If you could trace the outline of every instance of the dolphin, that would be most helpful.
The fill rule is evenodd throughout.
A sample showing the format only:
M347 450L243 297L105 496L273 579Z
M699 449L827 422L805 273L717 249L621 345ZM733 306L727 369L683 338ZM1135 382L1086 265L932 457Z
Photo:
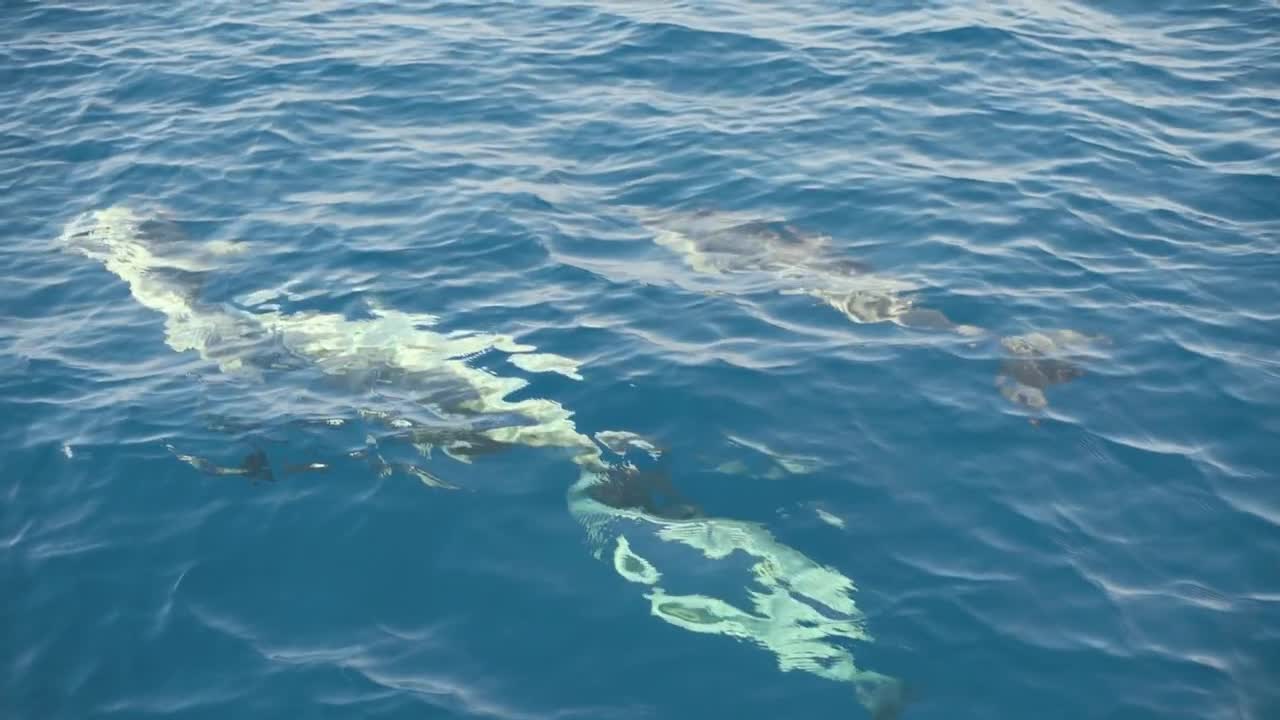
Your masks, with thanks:
M1001 339L1001 346L1006 353L996 378L996 385L1002 395L1010 401L1034 410L1041 410L1047 407L1048 401L1045 391L1051 386L1070 382L1083 376L1085 372L1080 363L1081 359L1093 353L1098 346L1108 341L1104 336L1096 335L1090 336L1071 329L1055 329L1005 337Z
M640 210L633 213L653 234L654 242L677 255L697 277L710 279L716 292L743 293L768 288L786 294L805 294L819 299L857 324L888 322L917 330L956 334L972 338L995 338L980 327L955 323L939 310L917 305L913 292L917 287L903 280L878 274L868 265L837 253L830 236L808 232L785 220L705 210L688 213L660 213ZM1034 410L1043 410L1049 404L1044 391L1050 386L1070 382L1085 374L1079 359L1107 339L1102 336L1089 336L1073 329L1039 331L999 338L1001 361L995 384L1006 399Z
M603 476L583 475L569 491L570 512L584 525L594 555L611 562L617 575L641 588L655 618L694 633L724 636L774 653L780 670L805 672L851 686L856 698L876 720L895 720L905 704L904 683L896 678L857 666L850 644L871 641L865 617L854 602L855 583L836 569L817 562L777 540L763 524L710 515L672 485L656 445L628 433L614 432L609 451L628 454ZM640 449L660 463L656 469L640 469L630 458L632 449Z
M669 473L666 469L643 471L630 464L622 464L611 467L603 477L585 487L584 492L590 498L610 508L638 511L648 516L672 520L689 519L702 516L701 508L689 500L672 484Z
M491 350L507 354L511 364L527 372L558 372L574 379L582 378L571 359L541 352L508 336L481 332L435 331L436 318L373 306L369 318L353 319L336 313L284 312L267 304L256 310L202 301L192 281L213 270L206 249L184 248L178 227L149 221L147 215L121 206L85 213L69 222L60 239L64 248L97 261L127 285L135 301L164 318L164 341L173 351L194 353L227 374L262 383L288 372L333 380L332 389L350 378L384 409L366 411L362 417L391 427L395 438L438 447L463 458L518 446L565 450L579 471L567 492L568 510L583 526L596 557L608 556L621 579L641 586L654 617L692 632L727 636L771 651L782 671L801 671L850 685L856 697L880 720L892 719L899 680L856 666L849 643L870 641L850 578L780 542L761 524L708 515L674 486L664 467L643 470L629 457L639 452L656 461L664 456L658 445L628 431L605 431L592 438L576 428L572 412L552 399L510 396L528 386L527 380L473 367L466 360ZM176 456L206 473L270 477L265 454L258 449L238 467L225 468L173 450ZM375 442L351 455L366 458L381 474L395 467L381 458ZM418 466L399 467L436 488L448 485ZM324 470L325 463L308 463L295 470ZM745 596L750 600L745 608L727 599ZM433 421L415 419L425 409ZM341 418L323 422L340 426Z
M179 453L173 445L166 445L167 449L174 454L177 459L188 464L203 473L218 476L245 476L255 483L259 480L274 481L274 475L271 469L267 455L261 448L256 448L245 456L239 466L220 466L204 458L188 454Z
M688 213L637 213L641 223L653 233L654 242L677 255L692 272L715 279L722 292L739 293L768 288L786 294L802 294L814 297L843 314L850 321L861 324L888 322L910 328L972 336L984 333L975 326L955 323L939 310L918 306L912 292L919 288L904 280L874 272L868 264L840 255L829 236L805 231L784 220L708 211Z
M382 401L398 403L401 416L412 410L432 416L499 417L512 420L499 426L476 429L474 434L497 443L568 448L588 455L599 454L595 444L575 430L570 411L553 401L540 398L508 399L528 384L523 378L498 375L470 365L466 359L491 349L522 358L520 366L576 375L572 359L540 353L506 335L460 331L446 333L433 330L438 318L372 306L368 318L354 320L337 313L309 312L286 313L276 309L250 311L227 303L202 303L189 273L212 270L201 261L208 251L182 248L167 225L151 223L146 215L119 206L79 215L65 229L60 242L65 249L96 260L127 284L135 301L164 317L165 344L177 352L194 352L226 373L260 381L272 369L306 371L337 386L356 378L358 387ZM406 396L386 399L387 387ZM162 237L152 237L153 227L166 228ZM432 406L431 398L445 398L441 406Z

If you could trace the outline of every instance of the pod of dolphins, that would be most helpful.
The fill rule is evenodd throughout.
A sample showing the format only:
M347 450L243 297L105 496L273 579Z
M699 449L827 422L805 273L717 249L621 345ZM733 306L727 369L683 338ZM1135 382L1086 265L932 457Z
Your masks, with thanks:
M279 373L309 373L324 380L376 388L377 408L353 407L348 410L391 431L382 439L410 444L426 456L434 447L460 461L513 446L561 448L579 469L568 491L568 509L584 526L595 556L610 562L620 577L642 589L654 616L691 632L730 636L772 651L782 671L800 670L849 685L875 720L899 716L909 694L901 680L857 667L849 642L870 640L848 577L781 543L761 524L708 515L674 486L665 470L661 448L627 431L601 431L590 437L575 426L572 412L549 398L508 399L528 384L524 379L474 367L468 361L480 353L497 353L525 372L552 372L580 381L577 363L498 334L436 330L437 318L372 306L362 319L315 311L284 312L275 304L242 305L201 300L201 280L244 248L232 243L194 243L166 216L118 206L77 216L63 230L60 247L95 260L125 283L137 303L164 316L165 343L176 352L193 352L225 373L264 383ZM914 330L956 334L977 339L989 336L983 329L955 323L938 310L916 306L909 283L878 275L862 264L842 259L825 236L804 233L785 222L703 212L683 214L649 214L641 219L656 241L721 293L760 286L813 297L857 323L889 322ZM999 339L1004 358L995 385L1008 400L1036 410L1047 407L1046 389L1081 376L1079 360L1101 339L1070 330L1052 330ZM258 448L238 466L224 467L170 447L175 456L204 473L273 479L268 455ZM357 453L380 474L405 473L436 489L455 487L416 463L388 463L374 437ZM779 472L807 472L804 463L778 462ZM287 473L324 469L319 462L287 467ZM724 599L744 596L747 607ZM324 422L336 427L347 421L336 418Z

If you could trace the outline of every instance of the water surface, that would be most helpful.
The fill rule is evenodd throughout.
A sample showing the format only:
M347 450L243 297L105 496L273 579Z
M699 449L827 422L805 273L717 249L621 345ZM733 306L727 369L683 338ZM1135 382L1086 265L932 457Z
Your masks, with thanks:
M619 2L579 3L58 3L8 2L0 35L0 252L6 273L0 285L0 714L10 718L271 717L697 718L868 717L851 678L889 677L910 691L903 718L1270 718L1280 716L1280 489L1280 312L1280 12L1273 2L1066 4ZM699 214L783 223L822 248L777 262L767 239L728 235L724 272L707 272L661 233ZM996 377L1031 377L999 340L1063 330L1107 340L1071 362L1084 374L1045 387L1043 408L1009 400ZM905 322L857 322L821 296L858 270L976 335ZM141 221L110 249L82 241L96 211L127 207ZM592 512L569 489L611 468L621 486ZM636 433L662 452L631 445L621 457L594 443L601 431ZM720 558L676 538L680 527L729 544ZM115 254L134 237L157 255ZM734 259L764 241L766 261Z

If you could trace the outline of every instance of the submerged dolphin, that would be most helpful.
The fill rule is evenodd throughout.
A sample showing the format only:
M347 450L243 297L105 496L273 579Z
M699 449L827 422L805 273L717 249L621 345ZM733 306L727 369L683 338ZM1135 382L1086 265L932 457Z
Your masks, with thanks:
M524 379L502 376L471 366L465 359L492 349L509 354L511 362L527 370L548 370L576 377L571 359L539 353L505 335L470 332L436 332L436 317L373 307L367 319L351 319L336 313L308 312L285 313L275 309L251 311L229 305L200 302L190 272L210 269L192 260L204 252L196 248L183 248L167 236L158 239L150 234L151 221L128 208L116 207L82 215L71 222L62 235L63 247L99 261L110 271L122 279L140 304L164 316L166 342L174 351L193 351L225 372L254 378L274 369L306 370L337 382L358 378L374 392L385 386L397 389L407 397L386 400L429 411L433 416L494 417L514 418L511 424L474 431L476 435L499 443L562 447L589 454L599 452L593 443L575 430L570 412L554 401L538 398L508 400L508 396L528 385Z
M1107 340L1100 336L1088 336L1073 330L1062 329L1035 332L1002 338L1001 345L1008 354L1001 364L996 384L1002 395L1012 402L1037 410L1047 407L1048 402L1045 391L1049 386L1070 382L1084 375L1084 369L1079 363L1079 359Z
M210 271L208 264L193 260L207 251L181 247L171 226L149 224L148 218L122 206L84 214L68 224L61 239L65 248L94 259L126 283L137 302L165 317L165 341L174 351L192 351L228 373L266 380L274 370L316 372L326 378L379 378L378 399L393 406L370 416L399 430L410 442L441 443L462 455L516 445L565 449L580 470L568 493L569 510L585 527L598 557L608 553L619 576L643 586L655 617L697 633L723 635L752 643L773 652L782 671L800 670L851 685L875 718L886 720L896 715L900 681L856 666L848 642L869 640L850 579L779 542L760 524L708 516L676 490L667 476L637 469L624 455L636 449L660 458L658 447L629 432L602 432L595 440L576 429L571 412L553 400L538 398L508 399L528 383L473 367L465 360L489 349L507 353L511 362L526 371L553 371L580 379L573 361L518 343L511 337L486 333L434 331L435 317L374 308L366 320L331 313L252 310L200 301L193 274ZM436 423L414 423L407 412L425 403L419 397L425 387L429 397L447 397L434 416L470 423L460 439ZM190 455L179 458L208 473L259 475L270 471L260 450L237 468L224 469ZM373 448L361 452L380 468L387 465ZM751 602L742 608L723 598L744 596ZM751 561L746 569L737 559L743 555ZM398 388L408 399L398 403Z
M721 278L733 289L769 288L788 294L806 294L820 299L856 323L890 322L906 327L978 336L984 331L973 326L954 323L939 310L917 306L911 292L917 287L903 280L874 273L868 265L838 255L828 236L805 232L783 220L766 220L734 214L703 211L640 218L654 234L654 242L676 253L691 271Z
M829 236L804 232L788 222L735 214L704 211L691 213L637 213L641 222L653 232L655 243L675 253L693 273L720 281L712 286L719 292L743 293L759 289L771 289L787 294L806 294L820 299L856 323L890 322L914 329L955 333L970 337L988 336L982 328L953 322L939 310L917 306L911 293L917 287L902 280L877 274L866 265L838 255ZM1054 330L1001 338L999 351L1003 356L996 383L1006 399L1035 410L1047 408L1046 387L1071 381L1085 374L1078 359L1104 339L1070 330Z
M762 524L706 515L671 486L668 478L636 482L644 473L626 462L604 481L585 475L570 491L570 510L586 527L595 555L609 559L618 575L643 588L653 616L691 632L723 636L751 643L774 653L781 671L803 671L852 686L858 698L876 720L894 720L905 704L904 685L899 679L857 667L849 643L872 640L865 627L865 617L853 601L854 582L832 567L822 565L778 541ZM667 502L657 502L656 494L666 496ZM626 489L612 487L621 482Z

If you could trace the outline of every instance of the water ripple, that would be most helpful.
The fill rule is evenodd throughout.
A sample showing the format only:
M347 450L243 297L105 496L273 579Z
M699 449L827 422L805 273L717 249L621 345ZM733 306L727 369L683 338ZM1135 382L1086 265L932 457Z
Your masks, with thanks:
M775 717L855 712L852 692L801 673L778 674L775 657L649 617L649 602L588 553L563 501L574 469L526 447L488 457L427 455L357 409L390 399L371 372L338 386L312 374L254 381L218 372L217 357L170 350L175 319L138 304L121 278L58 245L64 226L87 211L128 204L171 219L194 246L243 249L190 276L203 302L259 317L369 320L381 308L415 316L457 344L456 366L515 383L511 402L551 402L582 438L601 430L635 430L664 448L661 470L712 516L757 525L835 573L854 577L874 642L856 644L858 668L880 668L918 688L905 717L1271 718L1280 706L1271 676L1280 647L1278 446L1280 198L1279 16L1274 2L989 4L654 2L339 3L289 5L8 2L0 43L0 203L6 220L0 252L0 442L0 586L15 589L0 616L0 708L7 717L290 714L465 717ZM1056 371L1000 341L1066 330L1110 341L1063 360L1073 370L1011 403L996 378ZM914 304L983 334L937 333L897 309L850 323L848 268L899 284ZM696 234L683 246L662 234L697 213L781 223L822 251L802 258L749 232ZM712 582L718 574L658 553L667 582ZM257 451L278 469L273 483L245 470ZM515 342L560 357L516 360Z

